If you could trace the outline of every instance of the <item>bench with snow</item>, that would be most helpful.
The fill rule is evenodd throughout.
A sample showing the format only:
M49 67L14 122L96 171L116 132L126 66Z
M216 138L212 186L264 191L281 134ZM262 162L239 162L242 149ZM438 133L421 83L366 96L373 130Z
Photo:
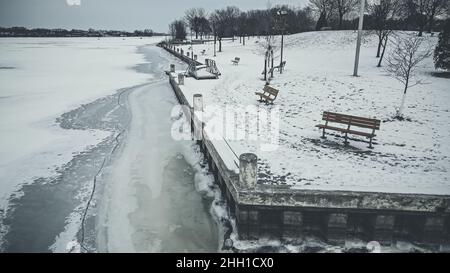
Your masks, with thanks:
M279 90L273 88L268 85L265 85L263 89L263 93L258 92L254 93L259 96L260 96L260 99L257 101L264 102L267 104L273 104L277 97L279 92Z
M270 73L275 70L277 69L278 71L283 70L286 64L286 61L284 61L278 66L276 66L270 69L269 73ZM264 75L264 72L263 73Z
M235 57L235 59L230 61L234 64L232 65L238 65L240 61L240 58L239 57Z
M345 134L345 144L348 145L348 134L356 135L365 137L370 139L369 148L372 149L372 141L375 136L375 130L380 130L380 126L381 122L380 120L361 117L329 112L323 112L322 120L325 121L325 125L321 124L315 126L323 131L322 138L326 138L325 135L325 130L331 130L340 132ZM356 127L363 128L371 130L371 132L364 132L360 130L358 131L351 128ZM334 126L330 126L329 123L334 123L343 124L347 126L344 128Z
M203 55L207 54L206 53L206 50L202 50L201 53Z

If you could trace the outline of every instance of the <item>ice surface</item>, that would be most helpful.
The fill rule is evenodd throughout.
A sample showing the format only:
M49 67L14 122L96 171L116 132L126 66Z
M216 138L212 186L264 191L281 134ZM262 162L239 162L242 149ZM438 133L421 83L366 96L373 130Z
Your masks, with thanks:
M143 57L135 51L137 46L155 42L161 38L140 39L136 38L67 38L44 39L40 38L9 38L0 40L0 66L12 69L0 69L0 207L5 207L12 192L19 189L21 183L30 183L34 178L52 176L56 168L69 161L74 155L99 142L111 133L95 130L80 131L76 130L63 130L55 122L56 118L65 112L103 96L114 93L118 89L139 84L148 80L150 76L134 72L130 67L143 62Z
M184 158L183 154L193 142L185 141L177 142L171 138L171 131L172 121L170 114L172 109L177 103L174 95L165 78L161 82L140 87L131 93L129 97L130 109L132 113L132 120L130 128L127 132L126 142L121 150L120 154L110 168L107 189L105 196L106 208L101 214L101 223L106 229L106 240L100 246L100 251L117 252L213 252L217 251L218 236L215 225L209 214L208 203L197 190L206 192L208 186L198 174L198 170L192 168Z

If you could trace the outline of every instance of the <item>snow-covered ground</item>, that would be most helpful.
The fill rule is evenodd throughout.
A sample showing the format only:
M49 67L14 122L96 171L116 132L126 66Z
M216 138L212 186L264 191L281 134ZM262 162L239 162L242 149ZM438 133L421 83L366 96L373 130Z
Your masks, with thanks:
M74 155L98 143L110 134L110 132L95 130L64 130L54 121L63 113L99 98L113 93L118 89L144 83L151 76L134 72L130 67L143 62L143 57L135 51L137 46L156 42L159 38L140 39L136 38L123 39L119 38L73 38L67 39L57 38L53 39L31 38L0 39L0 208L4 208L11 193L19 189L22 184L32 182L34 178L52 176L57 168L71 160Z
M237 155L247 152L257 153L259 160L260 183L265 183L273 181L300 189L336 190L434 194L450 194L450 179L448 172L450 165L450 149L447 144L450 140L450 80L431 76L434 70L432 58L426 59L419 69L418 75L426 84L410 88L406 103L405 115L411 121L391 121L402 97L402 85L390 77L383 68L377 68L376 50L377 42L375 37L367 37L362 49L360 67L360 77L352 77L356 33L351 31L303 33L286 37L285 59L288 63L282 76L277 71L271 85L281 91L274 106L261 105L265 110L278 109L280 118L279 147L274 151L260 150L260 141L228 140L232 149ZM223 51L213 58L213 44L195 45L193 50L202 62L204 58L215 59L222 76L217 80L197 81L188 77L182 89L188 99L197 93L203 94L205 105L223 107L233 105L260 105L254 93L262 90L265 82L261 80L264 60L260 46L264 39L250 38L244 47L238 41L223 41ZM322 111L330 111L375 118L382 120L381 130L377 134L373 151L367 148L368 144L350 139L350 147L344 147L342 138L329 135L327 140L320 139L321 134L315 126L321 122ZM237 57L242 58L238 66L232 65L231 60ZM429 42L434 45L438 39L430 37ZM200 54L202 49L206 50L205 57ZM184 46L185 53L189 46Z

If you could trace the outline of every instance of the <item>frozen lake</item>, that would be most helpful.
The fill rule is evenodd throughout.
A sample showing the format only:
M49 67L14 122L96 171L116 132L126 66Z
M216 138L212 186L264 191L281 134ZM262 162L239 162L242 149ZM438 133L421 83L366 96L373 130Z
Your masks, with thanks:
M163 69L169 66L169 57L152 45L156 39L117 39L0 39L0 115L0 174L2 178L0 184L0 250L9 252L84 251L119 252L213 252L218 250L219 237L217 227L210 213L211 199L198 192L199 182L189 157L192 152L192 142L176 142L169 136L173 121L170 114L177 102L163 74Z

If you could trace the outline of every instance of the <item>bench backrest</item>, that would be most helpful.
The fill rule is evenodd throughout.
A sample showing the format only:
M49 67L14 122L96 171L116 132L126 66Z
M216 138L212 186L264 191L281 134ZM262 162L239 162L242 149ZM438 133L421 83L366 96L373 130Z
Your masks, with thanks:
M239 57L235 57L235 61L239 62L240 60L240 58Z
M280 91L272 87L268 86L270 85L265 85L267 86L264 86L263 91L266 93L268 93L268 95L271 95L275 97L276 98L279 92Z
M361 117L355 116L336 113L330 112L325 112L324 111L322 120L329 122L339 123L354 126L371 129L376 130L380 130L381 121L380 120Z

